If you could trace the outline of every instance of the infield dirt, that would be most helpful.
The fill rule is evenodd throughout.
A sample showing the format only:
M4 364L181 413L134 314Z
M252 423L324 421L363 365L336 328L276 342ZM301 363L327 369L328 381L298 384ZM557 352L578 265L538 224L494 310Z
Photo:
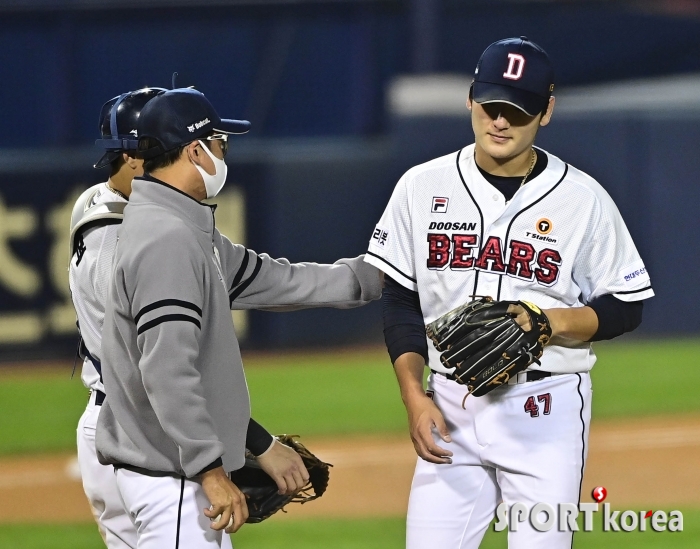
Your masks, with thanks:
M614 508L657 506L668 510L679 507L700 507L700 469L697 464L700 447L700 415L650 418L610 422L593 422L589 444L590 450L583 486L582 501L590 501L591 488L600 485L607 487L608 497ZM307 505L290 505L286 514L279 513L274 520L290 520L307 517L341 517L404 516L416 456L407 435L399 437L369 437L334 440L309 438L303 441L320 457L334 465L328 492L324 497ZM55 455L0 459L0 522L28 522L36 519L39 512L42 522L80 522L92 519L82 491L74 456L67 454Z

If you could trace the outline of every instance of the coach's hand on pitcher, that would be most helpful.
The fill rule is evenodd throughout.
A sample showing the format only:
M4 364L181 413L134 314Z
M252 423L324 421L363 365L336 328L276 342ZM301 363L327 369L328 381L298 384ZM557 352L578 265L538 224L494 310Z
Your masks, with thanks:
M440 464L447 464L451 463L452 452L437 445L433 438L432 431L435 430L444 442L451 443L451 437L442 414L431 398L426 395L423 386L423 373L425 366L425 359L417 353L407 352L396 359L394 366L401 391L402 398L408 414L410 435L417 453L421 458L429 462Z
M222 467L218 467L202 474L200 478L203 489L211 505L208 509L204 509L204 514L212 521L211 528L215 530L225 529L225 533L234 533L244 524L248 517L248 510L245 496L231 481Z

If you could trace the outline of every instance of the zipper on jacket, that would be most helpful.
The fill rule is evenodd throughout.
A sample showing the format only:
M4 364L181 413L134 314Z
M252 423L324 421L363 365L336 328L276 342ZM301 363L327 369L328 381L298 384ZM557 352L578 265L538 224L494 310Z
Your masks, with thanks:
M211 209L213 225L212 232L212 246L214 261L216 267L218 272L219 277L227 293L228 293L228 290L225 279L223 275L223 271L218 250L216 247L214 239L215 220L214 209Z

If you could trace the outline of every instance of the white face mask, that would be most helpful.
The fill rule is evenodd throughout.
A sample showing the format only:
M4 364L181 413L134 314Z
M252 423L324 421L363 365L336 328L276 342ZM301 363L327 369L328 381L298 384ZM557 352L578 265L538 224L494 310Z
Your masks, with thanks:
M227 167L226 162L222 159L217 158L201 140L198 140L203 150L207 153L214 163L215 171L214 175L211 175L204 170L201 166L193 162L194 165L201 175L203 179L207 195L207 198L214 198L221 190L225 183L227 175Z

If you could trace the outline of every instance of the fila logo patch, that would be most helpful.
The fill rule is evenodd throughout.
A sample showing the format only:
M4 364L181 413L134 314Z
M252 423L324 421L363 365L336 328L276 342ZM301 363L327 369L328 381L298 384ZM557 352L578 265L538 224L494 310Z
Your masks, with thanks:
M508 56L509 62L507 70L503 73L503 77L507 79L514 80L518 80L522 77L525 64L525 59L522 55L513 53L509 53Z
M433 197L431 213L446 213L447 211L449 199L445 197Z

